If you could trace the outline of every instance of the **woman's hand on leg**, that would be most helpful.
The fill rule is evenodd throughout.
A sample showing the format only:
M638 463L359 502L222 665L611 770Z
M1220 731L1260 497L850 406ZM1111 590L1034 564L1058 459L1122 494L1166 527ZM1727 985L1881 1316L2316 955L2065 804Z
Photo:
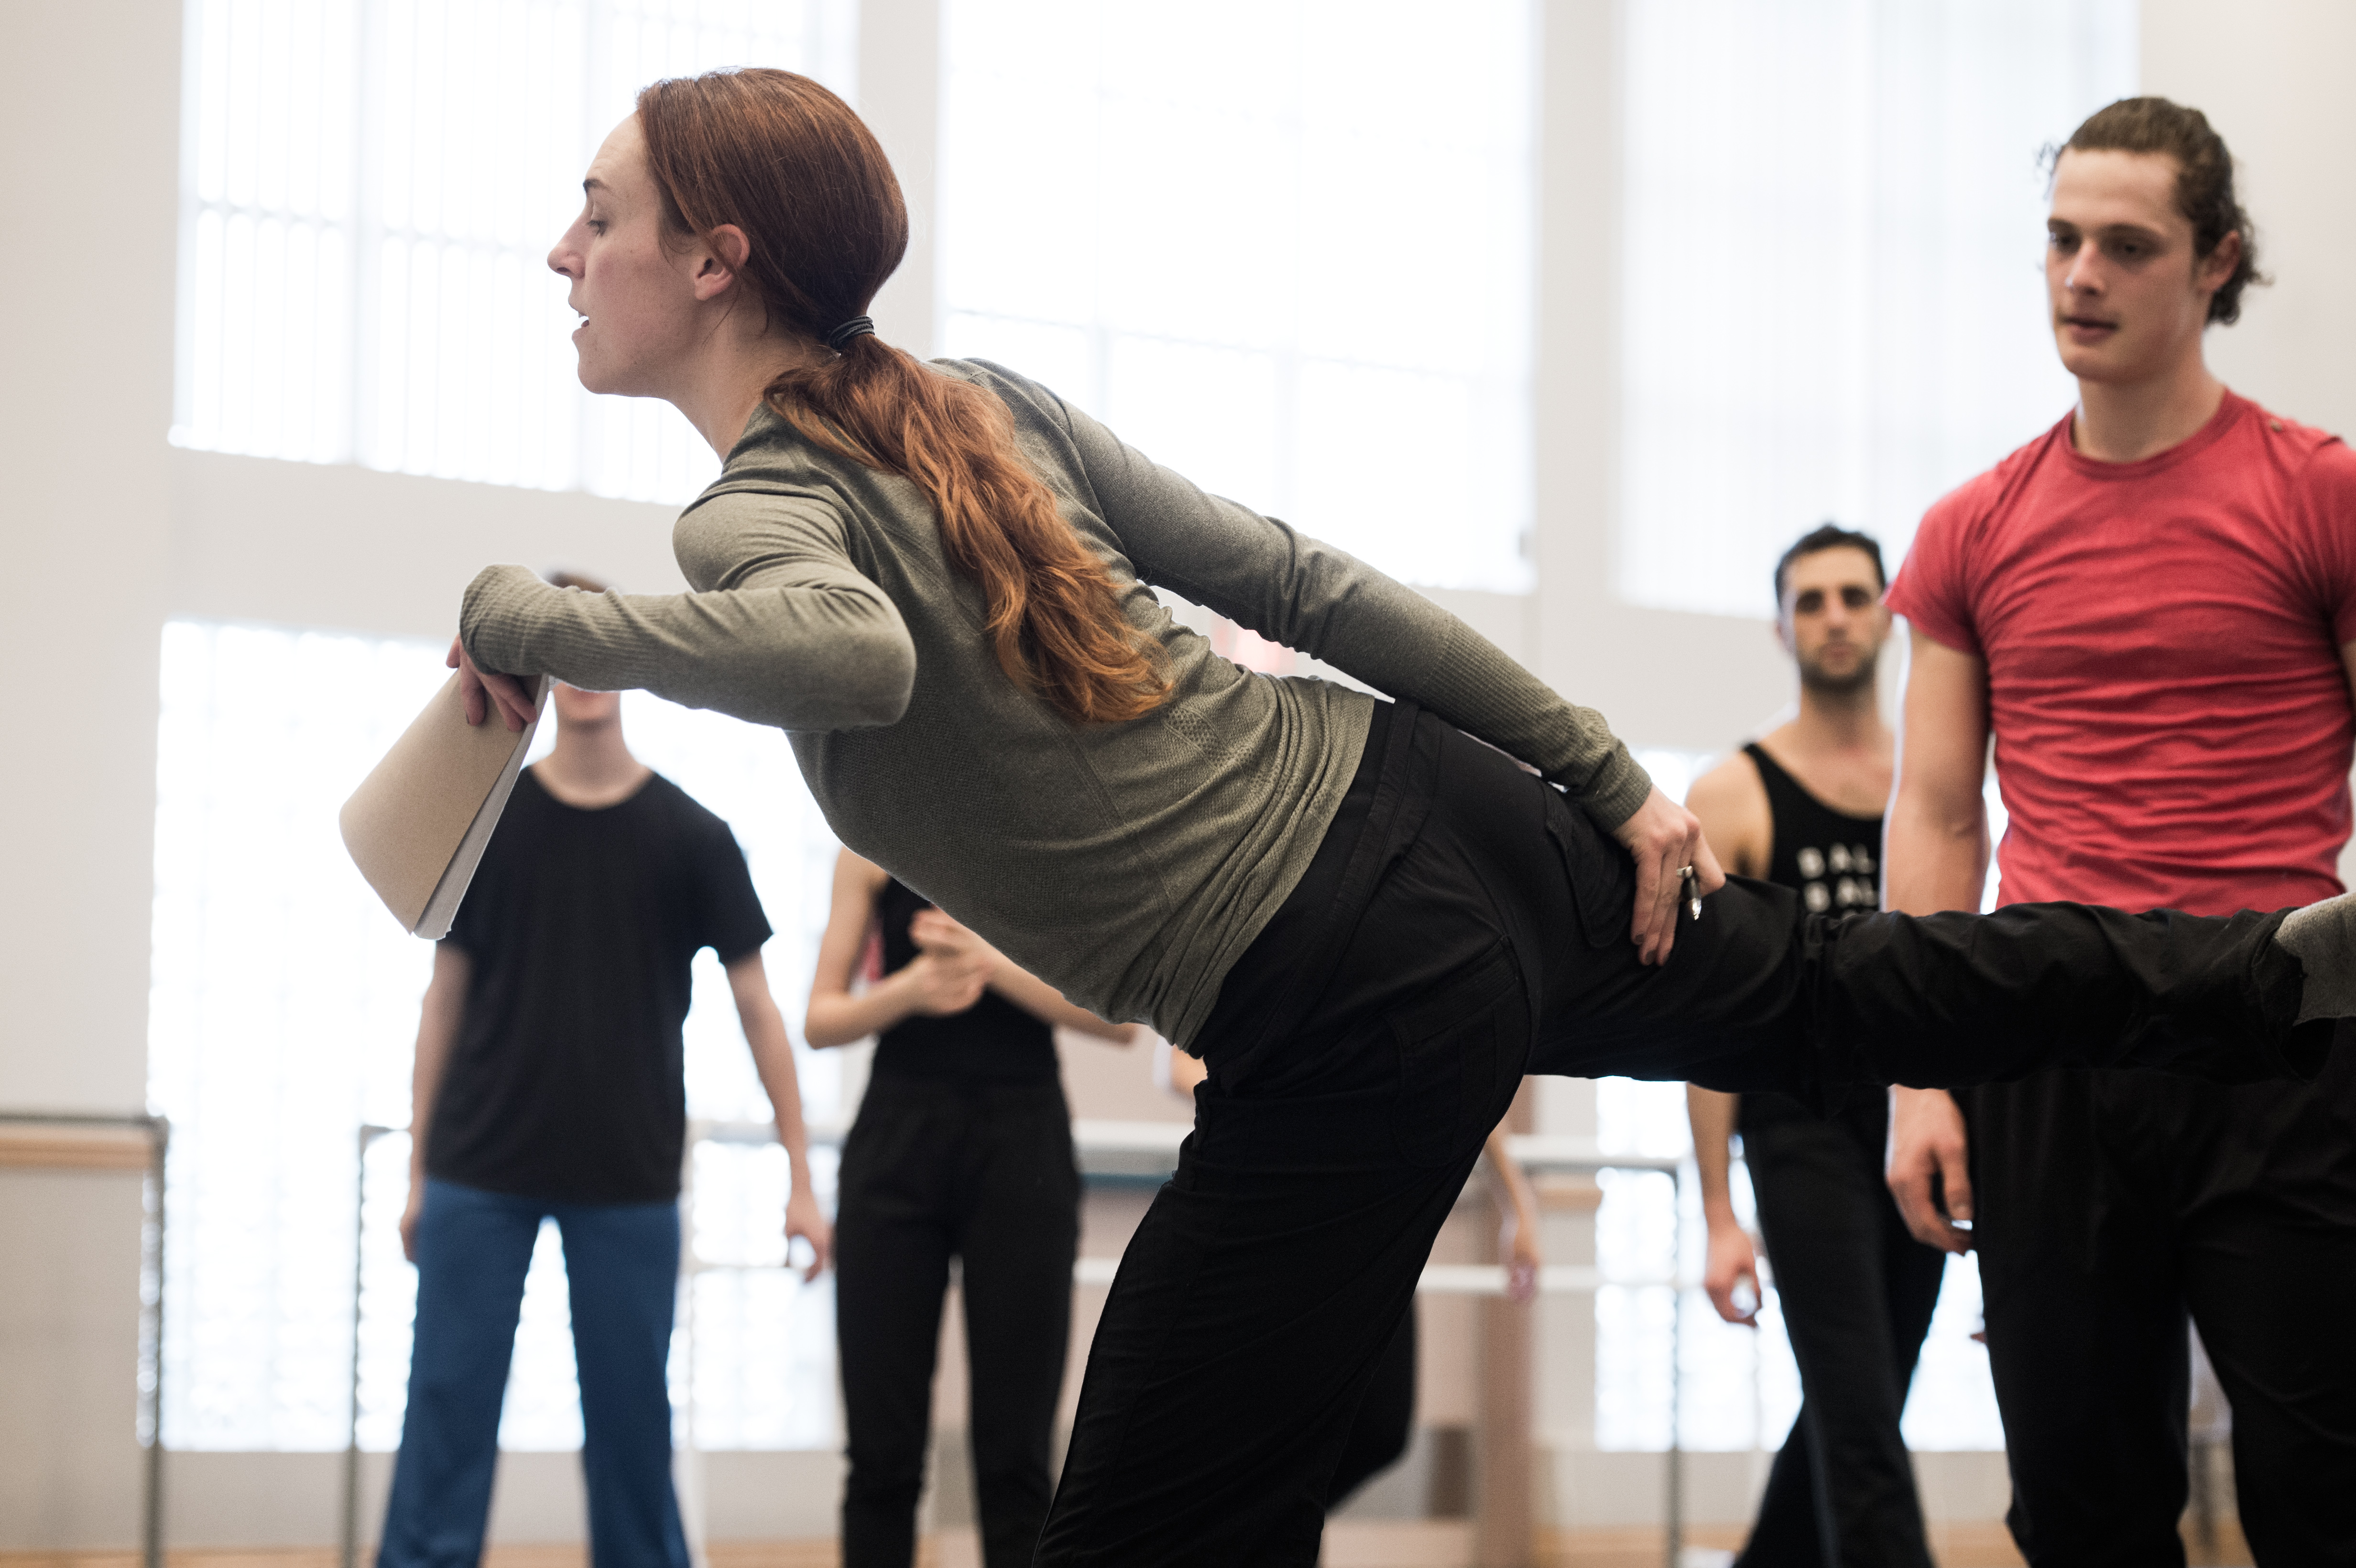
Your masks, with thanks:
M1697 893L1712 893L1724 884L1724 875L1702 832L1698 818L1655 788L1640 808L1614 831L1614 837L1627 848L1634 861L1637 880L1630 933L1644 965L1665 963L1674 942L1679 902L1686 895L1685 868L1691 867L1697 877Z

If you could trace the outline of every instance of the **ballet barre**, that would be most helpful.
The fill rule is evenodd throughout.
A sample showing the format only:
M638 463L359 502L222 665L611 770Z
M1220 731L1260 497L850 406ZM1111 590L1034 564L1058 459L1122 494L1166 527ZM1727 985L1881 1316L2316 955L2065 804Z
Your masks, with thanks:
M0 1168L142 1170L146 1189L141 1242L142 1284L138 1422L145 1433L140 1539L143 1568L163 1568L163 1343L165 1300L165 1194L170 1129L168 1119L158 1115L0 1111L0 1128L17 1129L0 1158ZM121 1151L145 1157L126 1162L111 1147L110 1133L145 1147Z
M1076 1163L1089 1184L1111 1187L1157 1186L1174 1173L1191 1123L1082 1117L1072 1123ZM1532 1173L1593 1175L1611 1170L1665 1174L1682 1189L1682 1157L1606 1149L1592 1136L1521 1134L1507 1138L1508 1156ZM1679 1296L1699 1282L1668 1275L1609 1275L1590 1264L1543 1266L1537 1285L1541 1296L1591 1295L1604 1288L1668 1288ZM1671 1422L1665 1492L1668 1562L1675 1565L1682 1547L1683 1492L1677 1420L1681 1408L1681 1311L1672 1307L1670 1337ZM1419 1296L1503 1298L1506 1292L1506 1268L1498 1264L1428 1264L1418 1283ZM354 1314L352 1416L343 1487L343 1563L349 1568L358 1561L358 1311ZM765 1147L776 1142L774 1122L696 1117L687 1128L687 1146ZM702 1454L693 1440L691 1420L680 1445L682 1523L699 1557L704 1533ZM760 1272L791 1266L783 1257L768 1263L723 1262L699 1256L691 1225L682 1249L681 1274ZM1084 1255L1074 1262L1073 1281L1076 1288L1105 1289L1113 1283L1120 1259ZM840 1148L849 1128L839 1121L809 1123L807 1135L812 1148ZM692 1386L695 1295L690 1290L681 1300ZM369 1145L396 1130L369 1125L359 1130L359 1154L364 1167ZM684 1174L683 1201L693 1200L693 1158Z
M1665 1531L1667 1563L1673 1568L1681 1560L1685 1499L1679 1425L1682 1411L1682 1296L1700 1281L1669 1275L1609 1275L1593 1265L1573 1264L1542 1267L1537 1284L1540 1296L1592 1295L1604 1288L1666 1288L1672 1292L1669 1342L1670 1428L1665 1460ZM1085 1180L1098 1187L1157 1186L1173 1176L1191 1123L1080 1117L1071 1123L1076 1161ZM1514 1135L1506 1139L1508 1156L1530 1173L1595 1175L1610 1170L1665 1174L1677 1189L1674 1205L1681 1211L1686 1157L1607 1148L1592 1136ZM1427 1264L1418 1284L1419 1296L1498 1298L1506 1295L1506 1269L1499 1264ZM755 1147L776 1141L773 1124L750 1121L698 1121L691 1124L691 1140ZM1074 1263L1075 1288L1103 1289L1111 1286L1119 1266L1119 1257L1080 1256ZM840 1147L848 1128L830 1122L809 1124L807 1134L812 1147ZM683 1266L689 1274L760 1265L707 1264L695 1256L691 1239Z

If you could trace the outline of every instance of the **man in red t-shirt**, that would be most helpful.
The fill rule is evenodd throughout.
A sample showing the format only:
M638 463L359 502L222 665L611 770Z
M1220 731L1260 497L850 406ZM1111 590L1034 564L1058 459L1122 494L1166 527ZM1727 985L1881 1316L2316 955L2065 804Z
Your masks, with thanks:
M2224 144L2199 112L2148 97L2111 104L2078 129L2055 162L2047 271L2056 343L2082 393L2071 417L1932 507L1890 596L1913 640L1901 764L1884 856L1889 907L1912 912L1978 907L1988 850L1981 787L1988 738L2010 820L1997 858L2003 902L2064 900L2209 914L2303 904L2340 891L2335 860L2351 830L2349 773L2356 725L2356 453L2232 393L2204 366L2205 325L2233 321L2255 258ZM2182 1563L2189 1309L2232 1402L2241 1518L2258 1563L2356 1563L2356 1052L2337 1053L2317 1084L2215 1085L2109 1072L2062 1072L1961 1093L1895 1090L1889 1183L1919 1238L1980 1255L1989 1349L2015 1483L2011 1531L2031 1564Z

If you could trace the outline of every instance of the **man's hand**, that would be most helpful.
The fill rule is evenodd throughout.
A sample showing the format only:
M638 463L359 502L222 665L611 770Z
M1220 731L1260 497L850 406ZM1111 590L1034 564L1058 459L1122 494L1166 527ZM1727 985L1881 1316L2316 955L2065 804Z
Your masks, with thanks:
M1687 893L1682 869L1690 865L1698 875L1698 893L1708 894L1723 887L1725 877L1702 832L1698 819L1655 788L1639 810L1614 830L1614 837L1629 850L1635 864L1636 884L1630 934L1644 965L1665 964L1673 946L1679 903Z
M830 1264L833 1240L831 1228L824 1218L814 1194L798 1185L789 1195L786 1213L786 1230L789 1258L792 1239L799 1237L809 1242L813 1253L812 1261L801 1275L805 1283L812 1280Z
M1505 1258L1506 1275L1505 1296L1511 1301L1526 1304L1537 1298L1544 1260L1540 1241L1535 1224L1525 1225L1517 1211L1509 1205L1500 1226L1500 1253Z
M1957 1254L1972 1248L1973 1233L1951 1221L1971 1222L1974 1211L1967 1162L1967 1135L1959 1109L1945 1090L1893 1087L1886 1180L1909 1230L1922 1243ZM1933 1196L1933 1178L1941 1191ZM1944 1197L1944 1214L1937 1197Z
M417 1258L416 1237L424 1202L425 1182L422 1174L412 1170L408 1200L399 1223L399 1232L405 1259L414 1265Z
M1756 1315L1762 1298L1757 1273L1755 1250L1751 1238L1740 1225L1730 1221L1709 1224L1703 1288L1721 1318L1730 1323L1756 1327ZM1735 1299L1735 1291L1747 1284L1749 1295L1748 1307Z
M455 636L444 666L460 671L460 688L466 721L471 726L482 724L494 707L500 713L509 732L521 732L535 716L538 706L527 682L514 675L479 671L465 650L460 640Z

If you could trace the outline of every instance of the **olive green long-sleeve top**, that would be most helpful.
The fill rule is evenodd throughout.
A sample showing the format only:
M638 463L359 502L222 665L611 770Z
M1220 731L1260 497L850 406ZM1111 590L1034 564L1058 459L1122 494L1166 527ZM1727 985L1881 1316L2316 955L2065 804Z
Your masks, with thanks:
M1178 1045L1191 1046L1227 971L1300 880L1336 811L1361 753L1375 698L1322 679L1248 674L1172 617L1150 588L1158 584L1393 696L1409 699L1541 771L1610 829L1637 810L1651 784L1598 713L1570 705L1455 617L1364 563L1161 468L1047 389L985 362L939 360L930 369L987 387L1012 410L1021 447L1075 529L1108 567L1127 618L1166 654L1169 699L1143 719L1076 726L1003 674L986 640L981 593L947 560L934 511L915 484L817 448L765 407L756 411L718 478L678 519L673 546L692 593L647 596L555 589L521 566L489 567L467 589L460 634L477 667L602 689L636 688L786 730L813 795L842 843L893 872L1066 997L1110 1019L1146 1020Z

